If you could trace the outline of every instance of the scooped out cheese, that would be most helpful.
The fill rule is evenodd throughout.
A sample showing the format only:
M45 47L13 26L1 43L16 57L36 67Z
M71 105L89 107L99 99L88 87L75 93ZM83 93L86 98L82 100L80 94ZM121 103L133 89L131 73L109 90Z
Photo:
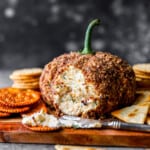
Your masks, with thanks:
M30 126L46 126L52 128L60 127L60 124L58 119L54 116L46 113L42 110L39 112L35 113L30 116L24 116L22 120L22 123L27 125Z
M99 101L99 95L97 95L96 91L93 84L90 83L86 84L84 75L80 69L76 68L73 66L69 66L67 69L56 78L54 83L53 88L55 94L53 95L54 97L54 102L59 105L58 106L61 111L62 112L67 115L73 115L78 116L82 113L86 113L91 110L95 110L96 109L98 104L99 104L98 99Z

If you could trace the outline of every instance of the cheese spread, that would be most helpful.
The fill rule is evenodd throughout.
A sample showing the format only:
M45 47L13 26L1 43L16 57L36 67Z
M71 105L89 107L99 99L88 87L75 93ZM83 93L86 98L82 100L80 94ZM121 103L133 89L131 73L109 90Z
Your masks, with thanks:
M42 110L40 111L35 113L30 116L24 116L22 120L22 123L27 125L30 126L46 126L52 128L60 127L60 125L59 121L55 116L48 114Z
M101 125L100 121L96 120L88 119L84 119L79 117L67 116L63 116L59 118L57 118L54 116L50 114L48 114L42 110L39 112L35 113L30 116L24 116L22 120L22 123L29 126L46 126L52 128L66 127L83 128L100 128L101 126Z

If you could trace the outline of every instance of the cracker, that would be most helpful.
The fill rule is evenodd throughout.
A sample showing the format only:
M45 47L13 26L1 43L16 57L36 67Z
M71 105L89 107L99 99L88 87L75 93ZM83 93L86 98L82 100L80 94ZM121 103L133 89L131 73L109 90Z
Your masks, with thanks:
M45 103L41 100L40 101L32 106L30 110L21 114L21 116L25 116L23 115L28 116L29 116L35 113L40 111L41 109L45 112L46 112L47 114L48 110Z
M28 86L38 86L39 84L39 80L32 82L15 82L13 83L17 85Z
M3 117L8 117L12 114L10 113L4 112L0 112L0 118Z
M137 75L141 76L140 75L146 76L150 76L150 74L148 74L148 73L135 70L134 71L135 75L139 76Z
M16 82L15 81L12 85L13 88L22 89L29 89L27 88L31 89L30 88L32 89L39 88L39 82L30 82L26 83L20 82L21 83Z
M146 63L144 64L137 64L133 65L133 68L135 71L143 73L148 74L150 75L150 63Z
M14 82L12 86L12 87L22 89L39 89L39 81L34 81L36 82L27 82L25 83L26 82L22 83L24 82L17 83L19 82Z
M26 79L15 79L13 80L14 82L19 84L20 83L28 84L29 83L38 83L39 82L39 78L28 78Z
M25 107L15 108L4 106L0 106L0 110L1 112L10 113L19 113L27 111L31 108L29 107Z
M150 83L150 77L149 79L139 78L141 77L136 77L136 81L141 82L145 82L146 84L146 82Z
M19 78L23 77L36 76L37 76L41 75L42 71L42 69L40 68L23 68L25 69L21 69L13 71L12 75L11 73L11 78L14 79L18 77L21 77Z
M54 127L40 126L28 126L24 124L23 123L24 127L25 127L30 130L34 131L43 132L51 131L55 131L60 129L60 127Z
M31 86L33 85L23 85L17 84L13 84L12 86L13 88L26 89L34 89L32 90L36 89L39 89L39 85Z
M39 79L42 72L42 69L40 68L28 68L24 69L16 70L10 75L10 79L14 80L13 81L13 83L12 87L22 89L39 89Z
M150 80L150 75L148 76L146 75L142 75L136 74L136 78L145 79Z
M14 81L15 80L23 80L34 79L36 77L32 76L15 76L11 74L11 75L8 77Z
M138 105L133 105L126 107L120 109L115 111L111 112L112 116L113 116L123 121L130 123L135 123L144 124L145 121L148 114L149 106L150 105L140 104Z
M55 145L55 150L106 150L102 148L91 147L87 146L79 146L65 145Z
M39 86L39 82L31 82L33 83L29 82L31 83L15 83L12 85L16 86L20 86L24 87L29 86L30 87L31 86L32 87Z
M14 107L19 107L28 106L33 104L39 101L40 99L40 92L39 92L32 90L24 90L13 88L3 88L1 89L0 90L0 104L5 106Z

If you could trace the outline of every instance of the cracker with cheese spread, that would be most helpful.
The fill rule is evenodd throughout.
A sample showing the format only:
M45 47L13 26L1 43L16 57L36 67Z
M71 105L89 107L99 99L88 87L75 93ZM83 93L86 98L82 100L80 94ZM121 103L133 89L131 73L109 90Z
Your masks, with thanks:
M42 132L53 131L61 129L58 127L54 127L40 126L32 126L24 125L24 127L30 130L35 131Z

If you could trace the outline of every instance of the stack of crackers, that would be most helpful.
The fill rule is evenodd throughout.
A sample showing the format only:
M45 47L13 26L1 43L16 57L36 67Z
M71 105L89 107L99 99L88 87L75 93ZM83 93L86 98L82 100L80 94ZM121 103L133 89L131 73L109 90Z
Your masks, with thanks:
M14 80L13 81L13 85L11 86L15 88L28 89L39 89L39 78L42 72L42 69L40 68L25 68L27 69L22 69L13 71L11 75L10 74L10 79Z
M25 90L9 87L11 88L1 88L0 91L0 117L6 117L10 116L14 114L18 114L27 112L31 107L40 101L40 92L31 90Z
M136 77L136 84L138 89L142 88L145 89L150 89L150 63L146 63L148 64L137 64L133 65L133 69L135 73Z

